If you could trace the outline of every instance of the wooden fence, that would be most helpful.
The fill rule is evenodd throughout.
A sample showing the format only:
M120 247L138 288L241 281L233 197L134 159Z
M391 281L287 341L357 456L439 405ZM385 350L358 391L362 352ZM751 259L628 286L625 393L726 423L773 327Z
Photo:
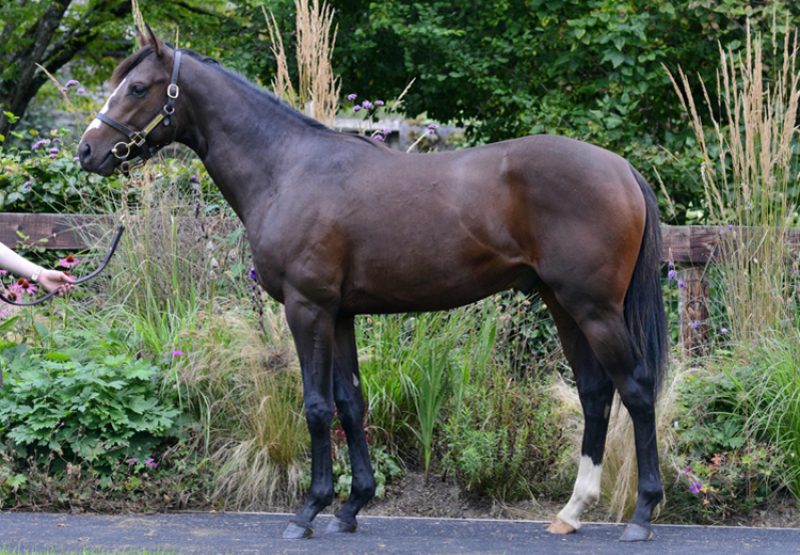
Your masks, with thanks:
M663 237L662 261L674 263L682 285L679 289L680 333L680 346L687 354L696 355L704 352L708 334L709 302L709 284L706 270L709 264L718 262L722 234L733 231L715 226L674 226L662 225ZM70 250L81 250L86 248L86 237L95 235L97 229L109 229L113 222L112 217L104 215L75 215L0 213L0 241L8 245L37 245L47 249ZM788 238L792 247L800 247L800 229L792 229Z

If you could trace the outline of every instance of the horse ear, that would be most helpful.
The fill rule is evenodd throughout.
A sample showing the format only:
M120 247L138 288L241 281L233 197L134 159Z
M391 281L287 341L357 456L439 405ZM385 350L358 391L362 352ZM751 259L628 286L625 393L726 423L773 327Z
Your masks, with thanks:
M165 50L165 45L155 34L149 25L150 24L145 24L144 32L141 28L137 27L137 34L140 47L150 46L155 51L156 55L160 57Z

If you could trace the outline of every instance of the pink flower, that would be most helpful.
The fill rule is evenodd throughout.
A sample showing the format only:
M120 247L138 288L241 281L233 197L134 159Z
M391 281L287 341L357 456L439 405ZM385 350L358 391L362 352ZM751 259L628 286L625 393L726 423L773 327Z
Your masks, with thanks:
M152 469L153 469L157 468L158 464L159 463L156 463L152 457L148 457L144 462L145 465Z
M703 487L702 482L698 481L694 481L690 484L689 489L692 494L697 494L701 492Z
M66 268L71 268L79 264L81 261L70 254L63 258L58 261L59 266Z
M180 349L176 349L171 353L173 357L177 357L185 355L184 354L184 352Z
M20 294L25 293L32 295L37 291L37 287L24 278L19 278L17 282L11 285L9 289L15 288Z

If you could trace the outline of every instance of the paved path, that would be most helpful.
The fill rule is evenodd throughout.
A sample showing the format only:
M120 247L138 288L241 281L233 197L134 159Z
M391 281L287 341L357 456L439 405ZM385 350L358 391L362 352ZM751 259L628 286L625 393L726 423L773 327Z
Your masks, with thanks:
M86 550L160 550L167 553L230 554L401 554L405 555L432 554L582 554L605 555L648 554L660 555L709 554L729 555L742 554L800 554L800 529L764 529L725 527L673 526L667 525L656 526L656 540L646 544L623 544L616 541L623 527L609 524L587 524L578 534L562 537L547 535L542 522L518 521L361 517L358 534L326 536L323 532L330 517L320 516L315 525L320 534L309 540L286 541L279 538L289 516L263 513L179 513L148 515L77 515L22 513L0 513L0 546L23 553L33 550L49 550L68 553Z

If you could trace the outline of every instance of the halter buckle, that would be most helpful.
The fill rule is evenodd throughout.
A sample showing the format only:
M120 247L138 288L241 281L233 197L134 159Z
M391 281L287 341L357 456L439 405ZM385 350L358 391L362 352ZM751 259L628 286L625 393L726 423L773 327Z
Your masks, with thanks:
M132 142L135 146L140 147L145 144L146 140L146 135L140 132L136 132L131 138L131 144Z
M167 88L167 96L172 99L177 99L179 95L180 91L180 90L177 84L173 83L171 83Z

